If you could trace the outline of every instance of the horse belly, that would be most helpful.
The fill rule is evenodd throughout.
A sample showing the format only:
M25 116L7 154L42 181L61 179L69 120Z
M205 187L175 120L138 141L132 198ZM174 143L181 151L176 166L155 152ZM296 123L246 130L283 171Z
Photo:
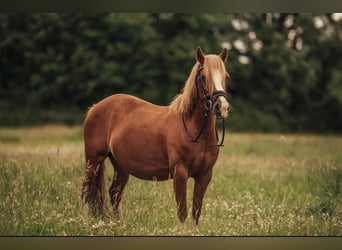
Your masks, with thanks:
M149 135L143 132L137 133L132 130L129 134L121 133L121 138L117 143L113 142L113 155L120 167L130 174L138 178L149 180L166 180L170 178L170 170L166 151L161 144L163 144L157 138L157 136Z
M130 174L138 178L148 180L165 180L170 179L170 170L166 162L158 157L151 157L151 155L140 154L130 155L126 155L123 151L122 154L117 157L120 167L126 170Z
M171 179L171 175L168 167L156 166L147 166L144 164L137 163L133 166L128 166L129 173L134 176L141 179L147 180L158 181L162 181L166 180Z

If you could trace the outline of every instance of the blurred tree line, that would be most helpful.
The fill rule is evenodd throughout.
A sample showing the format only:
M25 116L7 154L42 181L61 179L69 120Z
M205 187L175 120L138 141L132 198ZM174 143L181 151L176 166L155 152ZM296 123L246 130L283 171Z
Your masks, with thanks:
M107 14L0 14L0 125L29 125L56 122L71 124L82 123L87 107L114 93L125 93L132 94L157 104L167 105L181 89L195 61L194 53L197 46L201 46L205 53L217 54L226 46L229 50L227 68L231 76L228 89L233 110L228 122L228 127L236 131L329 132L341 133L342 129L342 14L295 14L291 13L239 14L199 14L141 13L137 14L109 13Z

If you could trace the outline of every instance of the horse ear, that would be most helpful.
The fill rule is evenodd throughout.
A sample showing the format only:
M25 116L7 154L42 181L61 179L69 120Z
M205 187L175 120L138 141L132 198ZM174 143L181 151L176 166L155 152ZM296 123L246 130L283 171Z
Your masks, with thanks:
M203 65L205 56L201 48L199 47L197 47L196 52L196 60L202 65Z
M224 63L227 61L228 56L228 52L227 48L224 48L222 52L219 54L221 55L219 55Z

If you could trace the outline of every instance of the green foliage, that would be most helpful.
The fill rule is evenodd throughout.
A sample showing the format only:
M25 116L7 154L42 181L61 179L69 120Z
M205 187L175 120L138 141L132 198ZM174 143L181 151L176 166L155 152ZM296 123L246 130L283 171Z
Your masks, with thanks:
M181 89L195 61L194 54L196 46L201 46L206 53L219 53L224 45L230 48L227 66L231 76L228 88L231 103L234 109L230 121L230 128L234 130L341 132L342 122L341 58L342 54L341 31L342 22L334 19L332 14L269 14L183 14L161 13L157 14L141 13L71 14L0 14L0 125L27 125L54 122L73 124L80 124L88 107L105 97L117 93L128 93L158 104L167 105ZM324 26L316 26L318 18Z

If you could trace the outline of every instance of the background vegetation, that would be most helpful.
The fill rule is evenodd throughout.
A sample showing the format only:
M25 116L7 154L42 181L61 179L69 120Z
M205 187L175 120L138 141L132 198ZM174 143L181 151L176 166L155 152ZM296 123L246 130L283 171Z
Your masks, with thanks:
M288 14L284 13L250 14L188 14L154 13L125 14L110 13L106 14L0 14L0 125L32 125L60 122L70 124L81 124L87 107L109 95L121 92L132 94L158 104L167 105L182 87L194 62L194 51L199 44L206 53L218 53L224 47L229 47L229 57L227 67L231 75L228 90L233 108L228 127L236 131L283 131L290 132L307 131L340 133L342 129L342 27L341 14Z
M178 221L172 181L159 182L145 181L131 177L125 190L122 202L124 221L119 223L112 218L105 219L89 217L81 205L80 192L84 167L82 127L46 126L42 127L13 129L0 129L0 192L3 196L0 202L0 236L18 236L107 235L135 235L149 236L202 235L207 236L216 235L231 236L235 235L274 236L342 236L342 154L342 138L337 136L289 135L249 133L230 133L226 139L226 143L214 168L214 174L205 196L199 227L194 231L189 217L183 225ZM108 190L113 174L113 167L106 161L106 181ZM191 202L194 181L190 179L188 183L188 207ZM107 194L107 202L109 206L109 198Z

